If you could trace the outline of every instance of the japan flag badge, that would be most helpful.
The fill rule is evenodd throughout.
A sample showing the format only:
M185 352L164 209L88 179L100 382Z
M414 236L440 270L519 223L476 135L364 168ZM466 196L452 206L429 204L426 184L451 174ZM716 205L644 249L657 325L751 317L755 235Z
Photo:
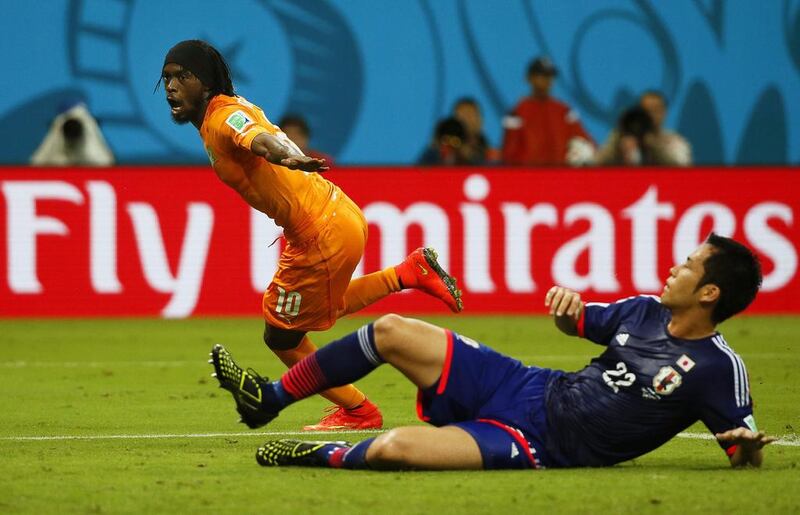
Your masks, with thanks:
M690 358L684 354L675 362L684 372L688 372L695 366L695 362Z

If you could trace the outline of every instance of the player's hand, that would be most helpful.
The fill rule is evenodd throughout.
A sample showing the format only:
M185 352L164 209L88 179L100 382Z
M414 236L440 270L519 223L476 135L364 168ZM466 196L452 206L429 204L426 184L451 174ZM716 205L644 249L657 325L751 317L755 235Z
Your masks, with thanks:
M716 433L715 436L720 442L727 442L744 447L748 451L753 451L761 449L766 445L775 441L775 437L768 436L762 431L754 432L747 428L739 427L720 433Z
M549 314L558 317L567 316L577 321L580 317L584 306L579 293L560 286L553 286L547 293L545 299L545 306L549 308Z
M329 170L329 168L326 164L325 159L320 159L307 156L294 156L280 160L280 164L290 169L297 169L308 172L323 172Z

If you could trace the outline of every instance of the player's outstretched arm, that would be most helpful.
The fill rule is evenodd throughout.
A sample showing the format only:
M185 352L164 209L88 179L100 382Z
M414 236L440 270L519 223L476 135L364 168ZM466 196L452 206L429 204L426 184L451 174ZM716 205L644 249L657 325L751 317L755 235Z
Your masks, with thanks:
M281 165L291 169L297 169L309 172L322 172L328 170L324 160L306 156L292 145L284 142L279 138L268 133L261 133L254 138L250 148L253 153L264 158L272 163Z
M763 458L762 448L766 445L775 441L774 437L767 436L763 431L755 432L743 427L738 428L715 434L716 438L720 441L733 443L738 446L729 459L732 467L739 467L749 465L760 468Z
M564 333L573 336L578 335L577 323L581 315L585 304L581 301L580 294L566 288L558 286L553 286L547 293L545 299L545 306L549 308L549 313L553 316L556 327Z

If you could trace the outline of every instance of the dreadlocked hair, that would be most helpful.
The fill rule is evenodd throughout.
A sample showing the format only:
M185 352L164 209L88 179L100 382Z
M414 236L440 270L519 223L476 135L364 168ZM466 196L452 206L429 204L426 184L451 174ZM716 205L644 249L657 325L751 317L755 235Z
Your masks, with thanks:
M235 93L228 64L218 50L207 43L203 42L203 46L212 58L212 70L214 78L214 83L209 89L212 97L218 94L222 94L234 97Z

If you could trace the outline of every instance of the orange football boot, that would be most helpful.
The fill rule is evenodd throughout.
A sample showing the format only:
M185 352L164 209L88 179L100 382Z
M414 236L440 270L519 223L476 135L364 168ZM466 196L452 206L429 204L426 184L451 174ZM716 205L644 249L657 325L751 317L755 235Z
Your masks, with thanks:
M395 266L395 272L402 287L417 289L442 300L455 314L463 310L462 294L461 290L457 288L456 279L451 276L438 264L436 251L431 248L419 248L414 251L399 265Z
M377 406L367 399L358 406L351 409L347 409L336 405L328 407L325 411L328 412L317 424L305 426L303 431L338 431L368 429L381 429L383 422L382 415Z

